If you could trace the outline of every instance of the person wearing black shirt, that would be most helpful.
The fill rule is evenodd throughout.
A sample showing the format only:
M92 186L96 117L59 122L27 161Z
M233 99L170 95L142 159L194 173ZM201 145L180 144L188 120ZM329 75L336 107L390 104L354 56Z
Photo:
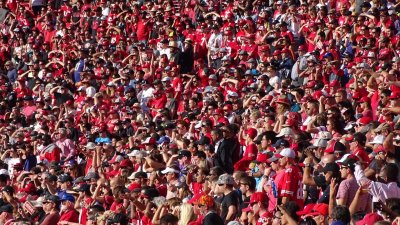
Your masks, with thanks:
M214 164L217 166L224 168L227 173L232 174L234 169L233 166L236 160L234 159L238 158L238 154L237 150L238 144L234 137L233 132L229 126L224 126L220 129L222 132L223 138L219 144L219 141L216 144L216 155ZM221 140L219 138L215 138L215 140Z
M233 178L231 175L227 174L222 174L217 181L218 189L219 187L219 192L224 195L224 196L221 203L221 216L224 221L225 224L235 219L238 213L239 201L237 193L233 190L234 183L235 183Z
M53 94L55 98L56 102L57 107L58 106L62 104L63 104L69 100L74 101L74 100L73 96L69 94L67 88L63 86L58 86L50 90L50 94ZM57 89L60 92L56 92Z

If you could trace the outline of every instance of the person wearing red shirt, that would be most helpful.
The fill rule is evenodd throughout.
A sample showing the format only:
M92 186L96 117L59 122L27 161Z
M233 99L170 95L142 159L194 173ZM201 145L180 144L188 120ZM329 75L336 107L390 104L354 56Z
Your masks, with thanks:
M279 158L279 163L281 167L282 167L284 171L282 177L277 185L278 193L278 204L284 204L290 201L295 201L301 209L304 203L303 201L302 174L299 168L294 164L294 160L296 157L295 151L289 148L284 148L277 154L275 154L275 157Z
M250 202L248 207L242 210L243 212L247 212L252 211L254 215L255 224L257 225L270 224L271 221L272 223L272 216L273 216L272 212L268 211L268 199L267 195L263 192L256 192L252 194L250 198Z
M227 30L223 32L225 33L224 34L222 43L221 48L225 48L227 51L227 55L231 57L231 58L235 58L240 47L238 43L234 38L233 36L233 32L231 30Z
M149 106L152 110L152 114L154 117L157 113L157 111L164 108L167 102L167 98L165 94L166 93L162 93L161 90L156 90L153 92L153 96L154 96L149 102Z
M368 166L371 161L371 160L365 150L364 147L366 143L366 136L363 134L358 132L354 134L351 141L350 142L350 150L353 155L359 158L361 162Z
M46 30L44 32L44 39L45 37L44 41L49 43L53 43L53 38L55 37L56 31L54 28L54 27L51 23L47 23L46 26Z
M255 34L250 34L245 37L247 37L245 42L246 44L241 48L244 50L248 53L250 59L251 58L257 58L258 56L258 46L255 42Z
M257 135L257 130L254 128L249 128L245 133L246 137L245 141L245 145L243 157L237 162L235 163L234 168L237 170L243 170L248 167L249 163L254 160L256 159L258 152L258 148L256 144L254 143L254 139Z
M63 193L60 198L61 204L61 210L60 208L61 214L60 219L58 224L65 224L60 222L69 222L78 223L79 221L79 214L77 210L75 210L74 205L75 199L72 195L65 193Z

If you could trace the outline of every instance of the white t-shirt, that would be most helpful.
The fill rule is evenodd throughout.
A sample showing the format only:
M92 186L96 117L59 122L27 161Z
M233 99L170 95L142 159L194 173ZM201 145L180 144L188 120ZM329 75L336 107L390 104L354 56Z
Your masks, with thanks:
M20 160L19 158L6 158L5 161L6 164L8 164L8 171L10 175L11 178L13 175L14 166L22 162Z

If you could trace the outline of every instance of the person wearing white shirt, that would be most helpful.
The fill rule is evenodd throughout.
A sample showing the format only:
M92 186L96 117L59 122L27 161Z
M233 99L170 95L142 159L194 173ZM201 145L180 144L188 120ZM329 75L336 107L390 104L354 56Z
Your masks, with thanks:
M215 59L217 56L217 54L222 45L223 37L217 25L214 25L212 28L212 33L208 41L207 45L210 52L210 55L211 59Z

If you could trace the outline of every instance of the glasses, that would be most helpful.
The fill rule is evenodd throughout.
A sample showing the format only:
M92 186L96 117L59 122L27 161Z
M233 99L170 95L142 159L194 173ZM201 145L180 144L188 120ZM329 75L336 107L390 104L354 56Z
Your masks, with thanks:
M49 201L45 201L45 202L42 203L44 204L52 203Z
M387 97L383 95L379 97L382 98L380 99Z
M245 183L240 182L239 185L247 185L249 184Z
M347 169L349 167L341 166L340 169L342 170L343 169Z
M225 184L218 184L218 186L223 186Z

